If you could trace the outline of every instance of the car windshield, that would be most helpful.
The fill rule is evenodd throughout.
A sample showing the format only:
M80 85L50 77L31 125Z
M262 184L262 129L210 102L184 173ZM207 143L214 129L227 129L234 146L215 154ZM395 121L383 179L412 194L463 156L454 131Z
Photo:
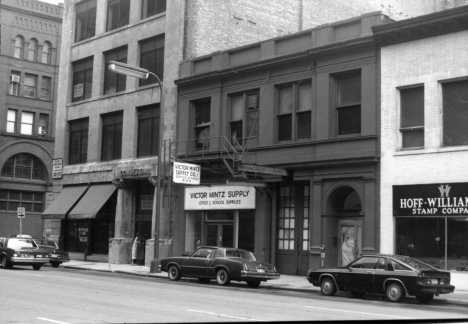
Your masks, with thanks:
M229 258L235 257L245 259L250 261L254 261L256 260L254 256L251 252L243 250L231 249L227 249L226 252L226 257L231 257Z
M10 248L14 249L33 248L37 248L37 246L34 240L28 239L9 239L8 242L7 247Z
M408 264L417 269L436 269L436 268L421 261L410 257L402 256L395 256L395 258L404 262Z

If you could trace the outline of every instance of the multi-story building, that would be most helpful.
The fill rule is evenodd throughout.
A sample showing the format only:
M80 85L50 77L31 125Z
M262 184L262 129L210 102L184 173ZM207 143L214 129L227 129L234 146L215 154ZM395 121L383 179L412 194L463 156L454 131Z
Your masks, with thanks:
M176 124L177 88L173 81L178 78L179 62L185 59L244 45L302 30L306 26L313 26L340 18L344 19L377 9L376 1L361 1L357 4L323 0L311 2L301 0L293 3L276 0L235 0L219 2L170 0L118 0L108 1L84 0L65 0L64 11L63 38L62 42L56 134L55 158L63 160L62 177L54 182L54 201L42 215L47 221L46 229L61 240L68 251L103 256L113 263L129 262L131 243L138 232L143 247L138 258L148 264L154 254L154 233L158 229L161 257L181 250L172 247L174 224L169 204L162 204L161 221L156 227L156 208L159 196L154 187L158 182L157 168L159 151L166 152L159 141L174 141ZM118 61L150 70L162 80L162 86L153 76L145 81L113 73L107 67L109 61ZM319 7L328 8L317 15ZM165 164L169 161L170 153L166 153ZM159 124L161 119L165 120L160 131Z
M381 251L385 253L396 253L413 256L441 268L468 269L468 171L465 165L468 156L468 5L390 24L375 27L373 31L381 47L381 175L381 206L380 239Z
M35 0L3 0L0 4L0 122L0 237L20 233L20 224L22 233L39 237L50 234L49 226L44 227L44 221L41 216L47 201L53 198L50 194L52 190L52 164L54 145L58 76L58 66L61 43L62 19L63 7ZM25 209L25 218L18 219L18 206Z

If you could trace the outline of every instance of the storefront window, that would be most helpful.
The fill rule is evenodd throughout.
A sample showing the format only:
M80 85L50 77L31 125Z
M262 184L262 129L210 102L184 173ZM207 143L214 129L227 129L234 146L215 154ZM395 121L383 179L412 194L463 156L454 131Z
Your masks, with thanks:
M194 251L197 247L201 245L202 233L202 212L187 212L186 217L186 228L185 247L185 251Z
M238 248L243 249L254 252L255 232L255 210L239 210L239 223Z

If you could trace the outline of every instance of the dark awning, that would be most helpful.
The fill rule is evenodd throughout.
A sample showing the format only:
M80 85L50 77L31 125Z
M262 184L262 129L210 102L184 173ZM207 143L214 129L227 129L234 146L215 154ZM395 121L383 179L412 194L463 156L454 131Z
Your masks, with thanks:
M73 206L83 195L88 187L86 184L81 186L76 186L64 187L58 196L46 210L42 213L43 219L64 219L65 215Z
M80 219L95 218L96 215L102 207L107 201L117 188L112 184L96 184L91 186L83 197L73 209L69 214L69 219Z

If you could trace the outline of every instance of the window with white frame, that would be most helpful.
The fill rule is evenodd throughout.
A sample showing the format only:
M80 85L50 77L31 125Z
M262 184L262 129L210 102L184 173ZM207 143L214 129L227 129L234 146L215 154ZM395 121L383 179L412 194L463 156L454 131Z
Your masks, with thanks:
M22 112L21 115L21 121L20 130L20 134L25 135L33 135L33 134L34 114L29 112Z
M402 140L402 149L419 148L424 147L424 87L422 86L400 89L400 129Z
M12 109L8 109L7 118L7 127L6 131L9 133L15 133L16 129L16 125L17 111Z

